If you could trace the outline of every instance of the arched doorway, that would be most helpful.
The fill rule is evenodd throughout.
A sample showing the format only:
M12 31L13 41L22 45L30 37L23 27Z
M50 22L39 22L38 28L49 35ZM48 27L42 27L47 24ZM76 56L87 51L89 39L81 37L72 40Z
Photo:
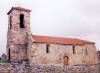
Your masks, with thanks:
M10 51L10 47L8 50L8 60L9 62L11 58Z
M68 65L69 57L68 56L64 56L63 59L63 63L64 65Z

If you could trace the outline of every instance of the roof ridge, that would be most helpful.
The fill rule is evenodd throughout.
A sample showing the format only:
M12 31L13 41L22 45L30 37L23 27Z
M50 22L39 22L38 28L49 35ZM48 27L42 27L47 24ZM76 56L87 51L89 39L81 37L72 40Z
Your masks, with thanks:
M56 38L66 38L64 39L69 38L71 37L58 37L60 36L56 37L58 36L54 36L42 35L32 35L35 36L45 37ZM79 39L77 38L70 38L73 39Z
M37 35L33 35L33 39L35 39L35 42L48 42L51 43L49 42L54 43L69 44L96 44L93 42L81 39L75 38L71 38L59 37L49 36Z

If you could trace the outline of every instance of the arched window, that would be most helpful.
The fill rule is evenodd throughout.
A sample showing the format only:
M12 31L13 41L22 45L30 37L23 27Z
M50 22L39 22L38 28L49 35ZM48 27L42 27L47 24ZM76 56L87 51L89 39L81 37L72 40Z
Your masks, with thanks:
M12 27L12 16L10 16L10 30Z
M49 50L49 46L51 45L47 44L46 45L46 53L47 53L51 52Z
M85 52L87 56L88 54L88 52L86 47Z
M72 46L73 52L73 54L77 53L75 51L75 46Z
M24 15L22 14L20 14L20 28L24 28L25 27L24 24Z

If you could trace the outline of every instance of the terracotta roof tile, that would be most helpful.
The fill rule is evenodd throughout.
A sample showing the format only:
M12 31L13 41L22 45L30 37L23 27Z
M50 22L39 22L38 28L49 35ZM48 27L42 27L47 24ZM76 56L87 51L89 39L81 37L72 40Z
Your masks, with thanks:
M33 35L32 37L34 42L38 42L47 43L54 43L63 44L67 44L72 45L73 44L77 45L90 44L94 44L94 42L92 42L84 40L73 38L65 38L57 37L43 36L37 35Z

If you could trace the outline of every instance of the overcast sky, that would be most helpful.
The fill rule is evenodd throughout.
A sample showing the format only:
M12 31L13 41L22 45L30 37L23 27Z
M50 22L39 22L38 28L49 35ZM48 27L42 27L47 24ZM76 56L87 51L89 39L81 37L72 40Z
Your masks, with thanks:
M32 10L31 15L31 28L32 34L45 35L53 36L66 37L72 37L79 38L92 41L96 43L96 46L99 51L100 47L100 0L1 0L0 3L0 49L1 55L4 52L6 52L6 38L8 23L8 18L6 13L10 10L12 6L19 6L31 9Z

